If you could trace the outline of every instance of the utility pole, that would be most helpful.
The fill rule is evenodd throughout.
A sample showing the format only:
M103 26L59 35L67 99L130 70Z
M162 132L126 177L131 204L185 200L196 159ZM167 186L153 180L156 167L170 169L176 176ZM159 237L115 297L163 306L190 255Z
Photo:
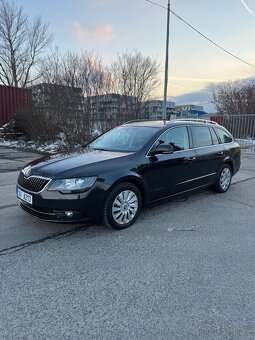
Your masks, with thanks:
M168 81L168 70L169 52L169 38L170 20L170 0L168 0L167 17L167 25L166 44L166 50L165 69L165 74L164 89L164 93L163 110L162 114L163 113L162 117L165 121L166 119L166 105L167 99Z

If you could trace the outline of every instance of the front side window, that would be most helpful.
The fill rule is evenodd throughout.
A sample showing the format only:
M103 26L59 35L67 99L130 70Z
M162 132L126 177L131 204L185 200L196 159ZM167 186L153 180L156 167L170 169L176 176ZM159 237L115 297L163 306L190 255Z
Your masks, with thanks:
M210 146L214 143L212 143L212 139L210 131L208 127L200 126L193 126L192 129L193 139L195 148L199 147L203 147Z
M180 151L189 149L189 137L188 132L186 127L178 127L167 130L160 138L159 138L156 144L156 146L159 144L168 144L173 146L175 152L176 151Z
M233 141L232 137L224 130L219 128L215 128L216 131L221 141L221 143L229 143Z

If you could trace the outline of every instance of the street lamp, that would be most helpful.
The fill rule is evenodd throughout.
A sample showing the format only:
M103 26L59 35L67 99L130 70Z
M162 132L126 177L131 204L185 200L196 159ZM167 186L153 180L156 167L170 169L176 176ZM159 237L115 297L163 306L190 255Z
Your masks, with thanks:
M169 37L170 19L170 0L168 0L167 17L167 25L166 44L166 51L165 68L165 72L164 91L164 95L163 108L163 112L162 117L165 121L166 119L166 106L167 98L168 80L168 69L169 51Z

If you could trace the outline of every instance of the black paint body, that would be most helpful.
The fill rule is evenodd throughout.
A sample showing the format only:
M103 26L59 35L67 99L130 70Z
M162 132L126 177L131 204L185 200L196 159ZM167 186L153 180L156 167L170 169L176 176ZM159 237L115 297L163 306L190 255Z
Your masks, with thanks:
M204 126L215 127L206 123L176 120L167 123L163 121L144 121L127 124L136 128L139 134L139 126L159 127L154 136L138 152L116 152L89 149L89 147L83 149L80 153L57 155L41 158L29 164L30 168L27 177L36 176L51 179L75 178L97 176L95 184L88 191L72 194L66 194L47 190L48 185L40 193L31 193L17 182L17 186L22 190L33 195L33 207L20 200L20 206L29 213L40 218L50 221L75 222L91 219L97 221L101 220L106 199L109 193L118 183L127 182L135 184L141 192L144 206L160 200L173 197L201 188L213 185L217 178L218 172L224 163L229 163L233 175L240 169L240 146L234 140L229 143L220 143L209 146L195 148L192 133L192 126ZM151 153L155 141L167 130L178 126L183 126L187 127L189 134L190 149L171 153L155 155ZM78 213L73 218L69 218L64 215L64 211L74 211ZM24 176L21 171L20 176Z

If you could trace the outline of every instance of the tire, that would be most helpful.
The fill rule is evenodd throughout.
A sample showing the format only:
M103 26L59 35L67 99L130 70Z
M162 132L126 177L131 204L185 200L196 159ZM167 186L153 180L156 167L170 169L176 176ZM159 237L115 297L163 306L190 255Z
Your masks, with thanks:
M229 165L228 164L224 164L221 168L217 176L217 179L213 187L213 189L217 192L222 193L226 192L229 188L231 184L232 176L232 171Z
M124 182L116 186L110 193L106 201L104 209L103 222L106 226L119 230L125 229L133 224L137 218L140 212L142 204L142 199L141 194L138 188L134 185L128 182Z

